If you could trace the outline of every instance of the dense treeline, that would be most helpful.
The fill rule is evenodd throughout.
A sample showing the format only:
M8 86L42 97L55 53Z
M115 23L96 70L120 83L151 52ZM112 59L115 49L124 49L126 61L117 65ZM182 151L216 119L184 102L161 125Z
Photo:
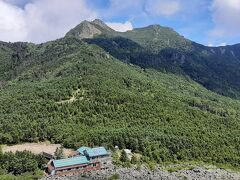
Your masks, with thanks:
M8 152L4 153L0 152L0 178L7 179L7 176L4 176L4 174L9 174L9 179L11 179L11 174L16 176L24 174L25 178L26 177L31 177L35 176L36 177L40 175L41 176L40 170L42 170L44 169L47 162L46 161L43 157L39 155L35 155L30 152L26 151L21 152L17 151L16 153ZM30 173L29 174L25 174L26 173Z
M14 75L0 91L0 144L11 144L23 142L33 142L49 140L53 143L63 143L64 146L76 148L82 145L94 146L103 145L110 147L117 145L121 148L129 148L142 153L144 161L154 161L158 163L167 161L186 160L200 160L221 163L229 163L235 166L239 166L240 160L240 130L239 116L240 102L212 93L188 78L178 76L168 73L162 73L148 69L143 69L130 65L125 64L113 58L101 49L71 38L67 38L45 44L27 47L32 55L25 58L14 69Z

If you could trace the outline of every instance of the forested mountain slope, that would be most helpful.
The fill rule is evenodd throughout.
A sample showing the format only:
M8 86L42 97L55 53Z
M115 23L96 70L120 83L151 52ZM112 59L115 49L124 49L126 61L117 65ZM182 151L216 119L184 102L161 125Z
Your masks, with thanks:
M78 147L82 145L105 145L110 147L117 145L121 148L127 148L141 152L144 156L143 160L156 162L182 160L201 160L222 163L229 163L235 166L239 166L240 160L240 102L211 92L187 77L170 73L165 73L150 69L145 69L124 63L113 57L103 50L95 45L90 45L83 41L73 37L66 37L58 40L38 45L23 43L1 43L0 73L2 85L0 92L0 143L17 143L49 140L54 143L62 143L67 147Z
M177 74L182 74L188 76L193 80L201 84L208 89L216 92L220 94L234 98L240 98L240 44L236 45L223 47L207 47L188 40L171 29L157 25L153 25L143 28L138 28L131 31L124 32L122 33L114 31L108 28L99 20L96 20L92 22L85 22L79 25L68 33L66 36L72 36L83 39L89 43L99 45L115 57L125 62L136 64L144 68L152 68L163 71L171 72ZM91 37L86 35L86 24L89 24L93 27L98 28L98 33L92 32ZM101 29L99 26L101 23Z

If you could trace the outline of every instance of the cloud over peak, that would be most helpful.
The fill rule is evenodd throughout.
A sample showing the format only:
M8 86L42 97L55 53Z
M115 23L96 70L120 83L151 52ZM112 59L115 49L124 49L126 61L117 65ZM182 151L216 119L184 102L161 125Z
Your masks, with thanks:
M22 8L15 6L13 0L11 0L11 3L6 1L0 0L0 39L6 41L29 41L38 43L56 39L63 36L68 30L76 25L83 20L92 20L98 16L94 13L87 5L84 0L71 0L71 3L64 0L34 0L30 1Z
M23 10L15 6L8 4L3 1L0 0L0 40L5 41L17 41L25 39L27 35L27 26L25 21L24 12Z
M0 41L28 41L38 43L56 39L62 37L72 28L84 20L92 20L96 18L105 20L109 26L118 31L125 31L133 29L132 23L137 27L142 27L151 24L161 24L175 29L187 37L195 41L205 44L209 42L213 42L213 44L219 44L224 41L229 44L238 43L240 39L240 0L129 0L125 1L119 0L99 0L95 1L81 0L72 0L68 1L64 0L0 0ZM184 29L186 31L180 31Z
M133 28L133 26L131 22L129 21L124 22L126 23L114 23L110 22L106 23L108 26L117 31L121 32L125 32L129 30L132 30Z

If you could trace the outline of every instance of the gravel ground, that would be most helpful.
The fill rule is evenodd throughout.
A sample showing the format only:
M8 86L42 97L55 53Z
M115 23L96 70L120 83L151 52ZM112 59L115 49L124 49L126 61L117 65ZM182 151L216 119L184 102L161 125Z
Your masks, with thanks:
M89 173L72 175L73 176L60 177L56 177L46 178L44 179L53 180L57 179L62 180L99 180L110 179L112 175L117 174L119 175L119 179L124 180L187 180L185 179L192 180L240 180L240 173L238 173L232 172L217 168L212 166L208 168L198 167L195 168L190 170L181 170L174 172L171 173L161 168L157 168L156 170L152 171L147 168L143 166L141 169L133 168L118 168L116 169L114 168L106 170L97 171Z

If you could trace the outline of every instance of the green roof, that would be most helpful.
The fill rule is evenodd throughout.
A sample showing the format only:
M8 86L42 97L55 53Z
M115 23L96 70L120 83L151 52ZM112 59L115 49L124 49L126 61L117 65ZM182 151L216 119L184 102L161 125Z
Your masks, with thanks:
M94 157L108 155L108 154L107 150L103 147L97 147L95 148L87 149L86 151L89 157Z
M83 146L78 149L77 150L79 153L84 154L84 151L87 150L91 149L91 148Z
M84 156L81 156L77 157L69 158L65 159L55 160L53 162L55 168L59 168L69 166L77 165L81 164L85 164L89 163L88 159Z
M83 146L84 147L79 147L81 148L77 149L78 152L84 155L85 155L84 151L86 151L86 155L87 153L89 157L94 157L108 155L108 154L107 150L103 147L99 147L91 148Z

